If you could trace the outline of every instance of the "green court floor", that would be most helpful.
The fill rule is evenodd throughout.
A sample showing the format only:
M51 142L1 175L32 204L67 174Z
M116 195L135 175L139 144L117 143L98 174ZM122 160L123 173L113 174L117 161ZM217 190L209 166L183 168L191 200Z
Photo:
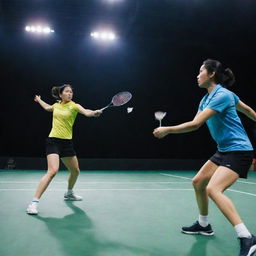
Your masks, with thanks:
M223 216L214 204L210 202L210 220L216 235L212 237L185 235L180 232L181 226L192 224L197 218L198 214L191 182L195 171L82 171L74 191L83 197L84 201L76 202L63 202L63 195L66 190L68 171L60 171L54 179L40 201L38 216L30 216L25 213L26 208L44 171L19 170L13 171L1 170L0 175L0 256L125 256L236 256L240 248L233 228ZM251 232L256 233L256 202L256 173L250 172L248 180L241 179L230 189L226 193L235 203L245 223L249 228Z

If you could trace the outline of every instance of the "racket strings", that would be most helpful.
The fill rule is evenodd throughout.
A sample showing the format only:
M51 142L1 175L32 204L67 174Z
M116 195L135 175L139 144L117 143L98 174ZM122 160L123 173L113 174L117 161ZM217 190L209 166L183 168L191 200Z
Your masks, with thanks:
M131 93L127 92L122 92L124 93L121 93L117 95L114 96L112 102L114 106L118 106L122 105L126 103L130 100L132 96L131 97Z

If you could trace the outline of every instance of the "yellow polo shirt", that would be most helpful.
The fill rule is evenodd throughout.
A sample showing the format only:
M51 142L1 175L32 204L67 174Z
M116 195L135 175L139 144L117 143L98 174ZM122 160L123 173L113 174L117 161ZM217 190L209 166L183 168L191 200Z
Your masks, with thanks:
M53 106L53 115L52 128L49 137L52 137L64 139L72 139L72 128L78 112L78 106L75 102L71 101L65 104L57 103L56 102Z

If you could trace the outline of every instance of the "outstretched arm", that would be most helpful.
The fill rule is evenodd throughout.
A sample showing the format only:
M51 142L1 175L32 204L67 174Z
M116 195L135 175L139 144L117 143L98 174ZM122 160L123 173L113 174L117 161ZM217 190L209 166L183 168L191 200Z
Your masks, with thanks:
M83 108L81 105L77 104L78 106L78 112L86 116L87 117L97 117L101 115L102 113L102 111L100 110L92 110Z
M174 133L185 133L197 130L198 129L211 117L216 114L216 111L213 110L208 108L206 108L202 111L198 111L196 115L192 121L186 122L179 125L174 126L162 127L156 128L153 132L154 136L158 138L162 138L169 134Z
M240 112L246 115L246 116L254 121L256 121L256 112L250 107L241 101L239 100L237 104L236 109Z
M40 104L42 108L43 108L47 111L52 112L53 110L53 109L52 105L47 104L47 103L42 100L40 95L36 95L34 99L34 101Z

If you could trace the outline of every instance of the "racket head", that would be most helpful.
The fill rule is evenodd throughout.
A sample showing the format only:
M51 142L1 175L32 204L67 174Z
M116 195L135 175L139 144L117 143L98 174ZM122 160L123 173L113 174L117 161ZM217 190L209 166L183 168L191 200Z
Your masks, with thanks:
M132 94L131 93L127 91L122 91L124 92L119 92L119 93L113 96L112 101L113 106L121 106L125 104L131 100L132 96Z

